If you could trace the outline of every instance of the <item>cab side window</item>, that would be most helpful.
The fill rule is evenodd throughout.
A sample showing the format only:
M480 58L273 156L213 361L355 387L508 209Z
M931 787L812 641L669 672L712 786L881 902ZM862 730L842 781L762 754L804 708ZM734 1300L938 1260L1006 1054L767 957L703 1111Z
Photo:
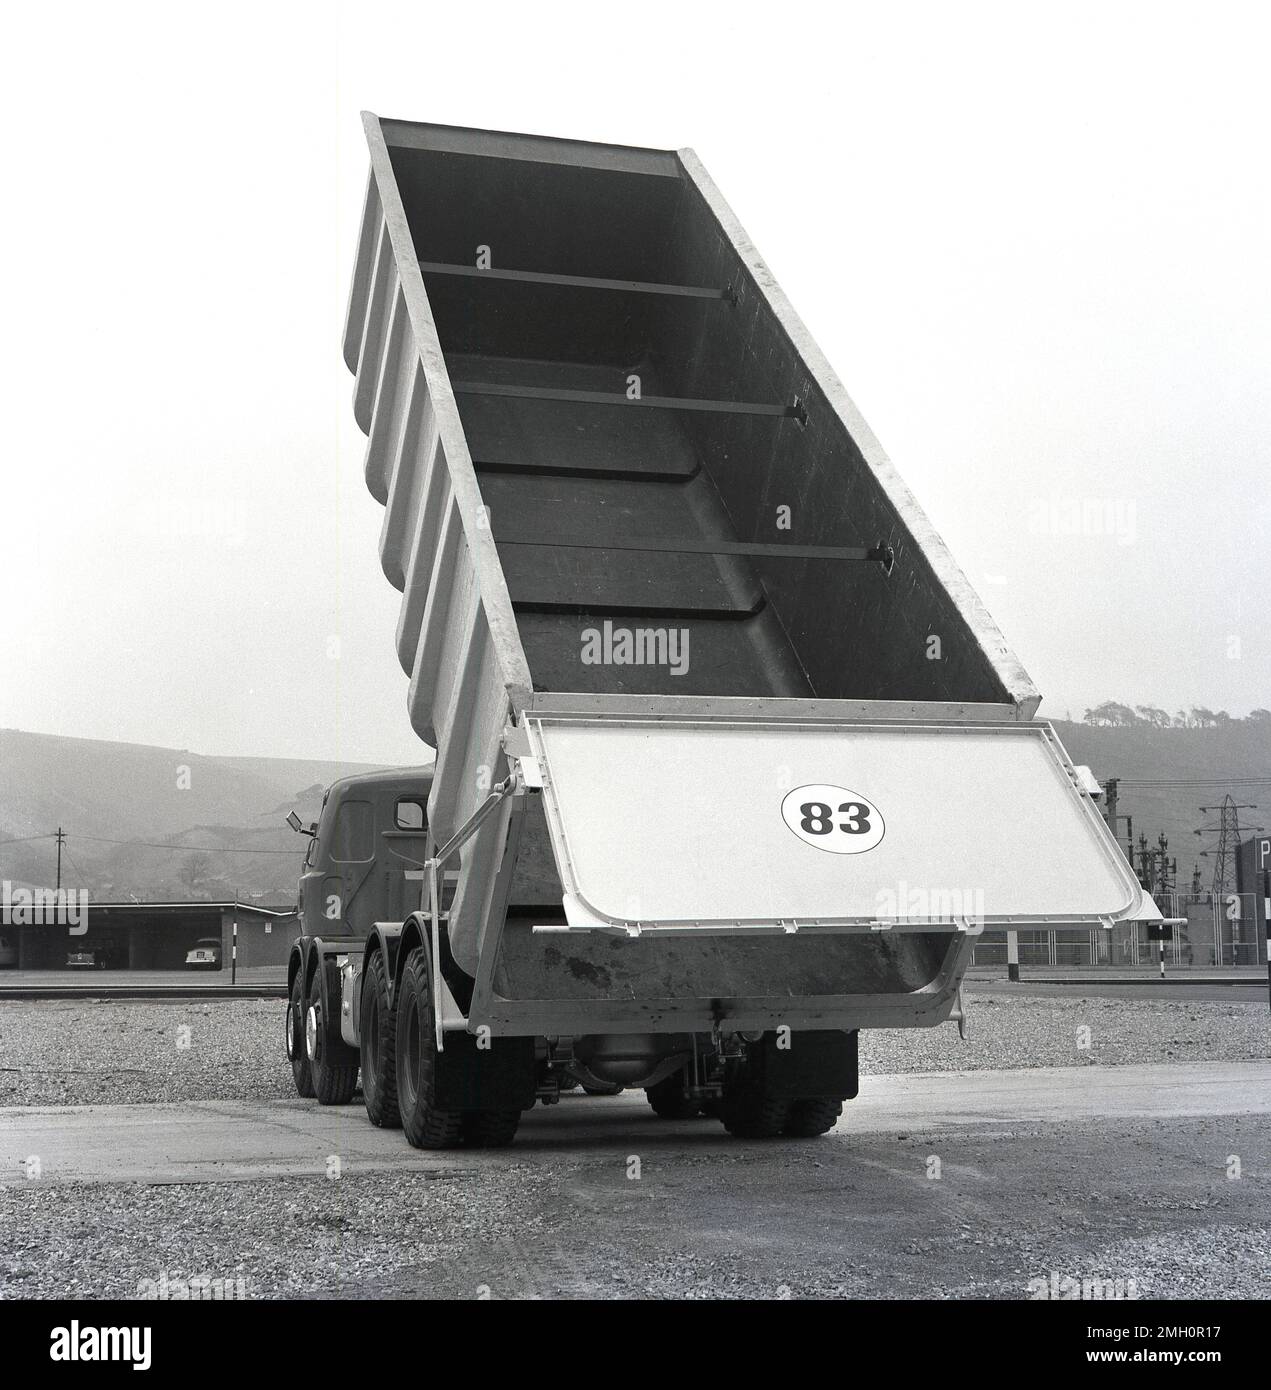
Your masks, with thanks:
M340 804L332 836L331 859L337 863L363 862L374 857L374 828L373 806L369 801L347 800Z
M409 798L399 798L396 804L395 813L396 829L408 831L423 831L427 825L425 804L420 800Z

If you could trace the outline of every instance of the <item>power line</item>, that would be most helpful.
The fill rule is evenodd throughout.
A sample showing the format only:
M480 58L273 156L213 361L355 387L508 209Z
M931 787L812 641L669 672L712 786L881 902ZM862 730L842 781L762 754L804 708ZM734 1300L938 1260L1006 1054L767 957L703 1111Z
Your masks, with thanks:
M1237 777L1233 778L1185 778L1163 779L1134 779L1118 778L1121 786L1151 786L1174 787L1200 786L1204 787L1235 786L1254 786L1271 785L1271 777Z
M75 837L91 842L162 849L177 852L203 851L213 853L241 853L287 855L294 857L299 851L248 847L231 847L212 845L175 845L156 842L147 842L132 840L123 840L81 835Z
M245 853L295 856L299 851L277 849L207 845L175 845L167 843L115 839L76 834L75 838L90 842L162 849L174 852ZM56 831L43 834L0 841L0 845L31 842L56 838ZM71 835L68 831L65 838L69 839Z

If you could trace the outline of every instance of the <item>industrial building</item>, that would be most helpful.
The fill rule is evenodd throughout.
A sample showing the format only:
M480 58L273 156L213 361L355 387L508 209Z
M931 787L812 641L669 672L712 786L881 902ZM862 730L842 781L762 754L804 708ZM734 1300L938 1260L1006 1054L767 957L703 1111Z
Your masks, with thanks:
M50 902L18 903L9 901L0 910L0 966L22 970L63 970L76 967L127 970L180 970L186 968L186 955L198 942L214 938L221 942L221 968L229 970L235 923L237 927L237 959L239 968L286 965L289 946L299 930L294 906L253 906L240 903L196 901L91 903L70 921L64 906Z
M1271 916L1271 835L1257 834L1239 845L1236 856L1236 883L1238 891L1239 906L1243 912L1239 925L1242 944L1250 941L1259 952L1258 960L1266 963L1268 948L1268 921Z
M1155 899L1164 917L1186 919L1172 930L1172 939L1164 943L1164 957L1167 967L1251 967L1267 964L1267 900L1259 877L1257 891L1251 891L1254 880L1250 869L1247 878L1237 879L1241 889L1216 900L1211 892L1157 894ZM1159 961L1160 943L1149 938L1145 923L1117 923L1112 929L1038 930L1018 932L1019 963L1024 966L1150 965ZM987 929L977 940L973 950L973 964L988 965L1007 963L1006 932ZM1264 837L1258 843L1271 850L1271 842ZM1241 847L1242 853L1256 842Z

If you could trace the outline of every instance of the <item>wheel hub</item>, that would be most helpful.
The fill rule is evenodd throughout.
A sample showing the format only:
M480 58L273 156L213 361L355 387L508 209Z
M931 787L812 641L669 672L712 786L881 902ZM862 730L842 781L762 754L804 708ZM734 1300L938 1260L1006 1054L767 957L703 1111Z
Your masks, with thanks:
M305 1042L308 1059L312 1063L317 1061L318 1039L318 1014L316 1006L311 1006L307 1012L305 1023Z

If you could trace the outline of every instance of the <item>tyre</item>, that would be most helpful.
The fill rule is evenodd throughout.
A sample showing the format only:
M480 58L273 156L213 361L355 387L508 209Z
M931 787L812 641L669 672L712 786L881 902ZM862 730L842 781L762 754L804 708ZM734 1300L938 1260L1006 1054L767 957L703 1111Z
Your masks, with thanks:
M792 1137L814 1137L822 1135L831 1130L842 1112L842 1101L820 1098L804 1098L791 1102L784 1130L785 1135Z
M645 1090L646 1097L654 1113L661 1118L679 1120L695 1118L702 1113L701 1101L684 1095L685 1072L681 1069Z
M320 960L311 982L308 996L309 1012L306 1018L305 1034L314 1094L320 1104L325 1106L349 1104L356 1089L358 1074L357 1062L334 1061L331 1056L332 1048L327 1033L327 1021L323 1016L320 973L324 966Z
M463 1111L442 1110L434 1104L437 1053L428 961L424 949L417 947L410 952L404 969L396 1011L395 1064L399 1114L403 1130L409 1143L416 1148L443 1149L457 1147L463 1140Z
M298 1094L301 1098L314 1098L312 1074L305 1046L304 1030L305 999L302 973L298 971L292 985L288 1003L286 1031L286 1052L291 1065L294 1083Z
M790 1106L788 1101L774 1099L758 1092L740 1097L725 1096L721 1117L725 1128L735 1137L749 1139L763 1139L776 1137L783 1133L788 1117Z
M396 1079L396 1013L389 1005L388 973L383 951L376 949L364 972L362 981L360 1054L363 1096L368 1117L375 1126L396 1129L401 1126Z
M499 1110L480 1112L466 1112L463 1119L463 1142L470 1147L507 1147L514 1141L521 1114L520 1110Z
M728 1132L738 1138L759 1139L776 1137L783 1132L789 1116L790 1101L773 1097L763 1084L762 1076L756 1076L751 1061L737 1058L726 1063L720 1118Z

